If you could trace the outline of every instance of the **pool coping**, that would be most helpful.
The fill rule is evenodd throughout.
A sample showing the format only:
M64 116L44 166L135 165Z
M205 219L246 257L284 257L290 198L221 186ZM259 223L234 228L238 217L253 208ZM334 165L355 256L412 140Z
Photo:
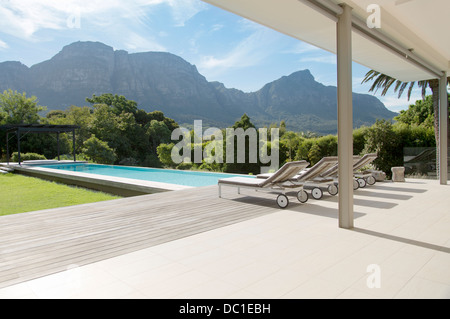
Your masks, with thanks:
M74 185L124 196L131 196L156 193L194 188L193 186L188 186L157 182L126 178L101 175L80 172L64 171L56 169L38 167L30 163L31 165L27 164L17 165L9 165L16 171L22 174ZM76 164L82 164L86 162L76 162Z

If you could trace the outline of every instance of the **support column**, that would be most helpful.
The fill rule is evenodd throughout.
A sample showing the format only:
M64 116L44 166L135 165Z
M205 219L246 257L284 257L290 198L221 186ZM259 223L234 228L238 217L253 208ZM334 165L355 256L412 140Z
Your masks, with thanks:
M343 12L338 18L337 27L337 82L338 104L338 148L339 170L339 227L349 229L354 228L353 178L353 116L352 93L352 8L346 4L342 4Z
M18 151L18 162L20 166L21 161L21 157L20 144L20 128L18 129L16 134L17 134Z
M444 74L440 80L439 101L440 99L439 115L439 165L440 185L447 185L448 175L448 124L448 104L447 81L447 74L445 71Z
M76 140L75 129L73 129L73 154L74 162L76 162Z
M9 132L7 132L6 135L6 144L7 160L7 165L9 166L10 155L9 154Z
M59 134L61 133L57 132L57 157L59 162L60 160L60 143Z

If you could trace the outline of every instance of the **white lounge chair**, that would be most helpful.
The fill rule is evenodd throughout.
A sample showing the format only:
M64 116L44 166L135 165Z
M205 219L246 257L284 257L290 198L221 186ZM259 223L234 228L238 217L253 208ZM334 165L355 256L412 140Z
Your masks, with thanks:
M330 195L334 196L338 194L338 185L337 178L338 180L339 163L337 163L337 164L327 171L322 174L322 176L330 178L333 178L334 181L327 186L327 190ZM354 157L353 155L353 166L354 166L361 160L360 156L355 155ZM359 188L360 186L356 178L353 182L353 189L355 190Z
M366 154L362 157L358 156L353 156L353 174L354 178L353 185L354 190L366 187L366 185L373 185L377 182L371 171L360 172L360 169L366 166L376 159L377 157L376 153L369 153L371 154ZM333 196L338 194L338 183L337 179L338 165L336 167L323 174L326 176L334 176L335 182L328 186L328 192Z
M221 187L224 186L236 187L240 195L240 188L247 188L259 191L264 191L280 193L276 200L277 203L280 208L285 208L289 205L289 200L285 193L289 190L295 190L299 189L296 195L297 199L302 203L306 203L308 199L308 194L303 189L303 184L296 182L293 178L300 171L306 168L309 164L308 162L304 161L288 162L277 171L266 178L258 178L236 177L226 178L218 180L219 196L221 199L222 195Z
M338 161L338 156L331 156L329 157L325 157L323 158L313 166L295 177L297 182L304 183L304 189L311 189L311 195L314 199L318 200L323 197L323 192L322 188L327 188L329 192L331 187L333 186L334 178L327 173L337 167Z
M328 176L323 176L323 174L331 169L337 165L338 158L334 156L330 157L325 157L311 167L301 171L295 176L291 179L296 183L303 184L305 189L311 189L311 194L314 199L318 199L322 198L323 194L321 187L329 187L329 185L333 183L334 179ZM256 177L263 179L267 178L271 176L271 174L260 174Z
M361 171L361 169L373 162L377 157L377 153L370 153L363 156L362 156L360 160L356 163L355 163L353 168L354 176L357 180L359 185L359 187L364 188L367 184L370 185L374 185L376 182L376 178L374 177L372 172L368 171Z

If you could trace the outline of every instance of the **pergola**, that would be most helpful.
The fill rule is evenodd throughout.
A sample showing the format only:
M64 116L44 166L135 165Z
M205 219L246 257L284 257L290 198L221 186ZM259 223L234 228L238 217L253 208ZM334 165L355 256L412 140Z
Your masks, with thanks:
M352 166L353 147L352 138L353 125L352 110L352 61L404 82L438 79L440 84L440 122L439 129L440 143L438 147L439 155L439 176L441 185L446 185L448 176L447 159L448 154L447 143L448 118L447 75L450 71L450 38L448 34L450 27L450 1L446 0L425 1L421 0L276 0L203 0L203 1L333 53L337 54L338 118L339 196L339 228L354 228L353 194L352 179L353 175ZM380 25L375 27L368 22L372 17L379 18Z
M58 160L60 160L59 133L63 133L72 132L73 136L73 153L74 161L76 161L75 145L76 139L75 130L79 128L79 126L73 125L56 125L34 124L10 124L6 125L0 126L0 129L7 131L6 132L7 160L9 165L9 134L14 133L17 135L18 153L18 160L19 166L21 163L21 150L20 143L21 137L28 133L56 133L57 137L58 151Z

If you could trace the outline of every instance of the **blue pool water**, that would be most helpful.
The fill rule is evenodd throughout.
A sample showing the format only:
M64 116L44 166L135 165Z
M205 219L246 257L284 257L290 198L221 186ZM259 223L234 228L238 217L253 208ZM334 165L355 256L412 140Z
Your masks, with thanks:
M81 164L67 164L45 165L38 165L40 167L86 173L134 179L158 182L197 187L204 186L217 185L218 179L237 176L244 176L246 175L226 174L222 173L204 172L174 170L138 167L116 166L109 165L89 164L79 163Z

